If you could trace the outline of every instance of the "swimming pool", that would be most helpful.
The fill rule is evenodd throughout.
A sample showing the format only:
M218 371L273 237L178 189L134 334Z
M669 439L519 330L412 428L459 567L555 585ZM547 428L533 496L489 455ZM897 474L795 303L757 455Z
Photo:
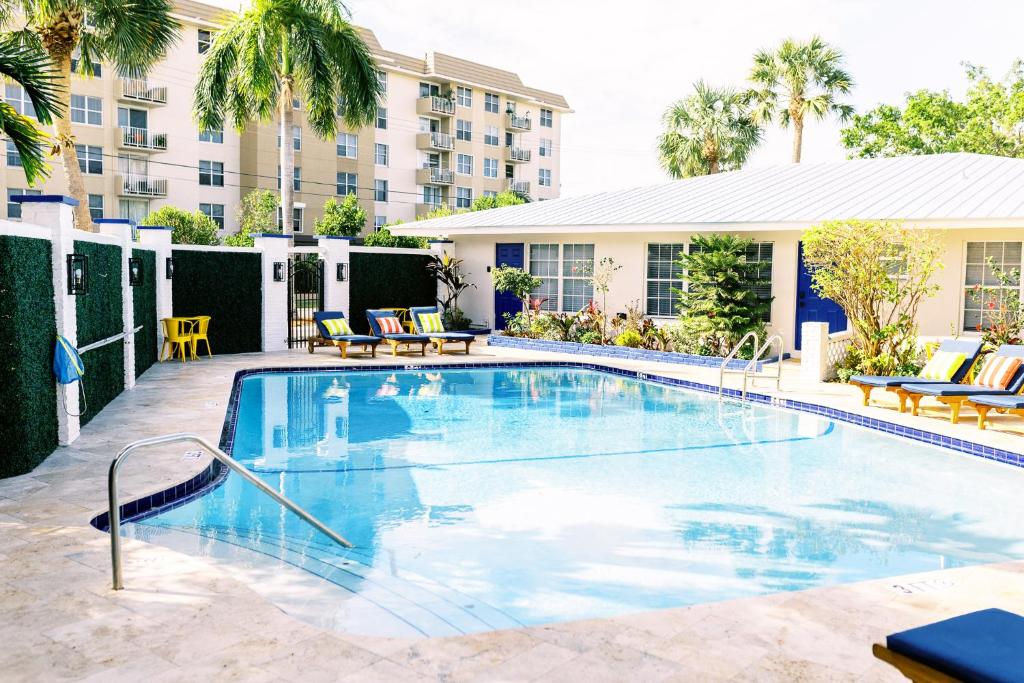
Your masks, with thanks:
M230 474L201 497L125 526L134 536L244 567L253 586L296 616L354 633L400 636L437 636L629 613L1022 557L1022 470L809 415L727 399L580 367L451 368L439 370L258 373L241 379L231 449L236 459L357 545L352 551L339 548L236 476Z

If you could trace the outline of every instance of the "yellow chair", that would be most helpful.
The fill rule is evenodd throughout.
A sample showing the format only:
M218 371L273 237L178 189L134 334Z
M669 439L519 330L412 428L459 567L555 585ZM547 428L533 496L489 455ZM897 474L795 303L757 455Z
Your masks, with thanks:
M192 358L197 359L198 342L203 341L207 347L208 357L212 357L212 353L208 337L208 327L212 316L197 316L189 319L195 322L191 335L192 347Z
M187 319L171 317L162 319L164 338L163 346L161 350L161 361L180 355L182 362L186 361L185 346L190 345L190 356L194 355L192 331L196 323Z

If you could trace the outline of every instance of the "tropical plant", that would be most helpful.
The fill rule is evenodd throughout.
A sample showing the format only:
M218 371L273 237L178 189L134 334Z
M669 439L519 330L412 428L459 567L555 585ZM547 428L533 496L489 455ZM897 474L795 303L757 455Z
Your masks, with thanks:
M42 52L26 46L18 34L7 34L0 37L0 76L21 86L31 102L31 108L39 123L50 124L60 107L58 90L48 57ZM50 173L44 158L44 145L49 138L36 124L32 117L19 112L5 101L0 100L0 130L14 145L18 151L27 182L30 186Z
M339 204L333 196L324 203L323 216L314 222L314 233L318 235L340 236L353 237L358 236L364 227L367 219L367 214L354 193L349 193Z
M536 317L535 321L535 325L542 337L559 341L569 341L581 313L563 313L547 312Z
M92 228L87 195L77 155L70 117L71 77L72 59L76 60L77 74L92 76L94 69L104 62L116 68L123 77L142 78L151 66L162 59L177 37L180 27L172 17L173 3L169 0L24 0L17 4L24 26L14 33L25 49L46 56L60 100L58 106L50 110L55 132L52 154L60 155L70 195L80 202L74 211L77 228L88 230ZM9 26L16 20L12 12L5 12L5 22Z
M473 201L470 207L469 211L478 211L517 205L524 204L525 200L517 193L510 191L504 191L494 195L487 195L479 197Z
M591 284L594 291L600 293L602 297L601 310L607 310L607 294L610 290L611 282L613 281L615 273L623 267L620 265L616 265L614 259L610 257L603 257L591 275ZM607 338L607 329L604 316L602 316L602 334Z
M665 130L658 139L659 158L662 165L673 178L683 178L739 169L761 141L762 129L751 118L744 94L729 88L714 88L699 80L694 86L693 94L672 104L665 112L663 118Z
M426 238L411 236L393 235L386 225L379 230L370 233L363 238L363 245L373 247L407 248L422 249L428 248L428 242Z
M475 284L469 282L466 275L462 271L463 260L452 257L445 251L441 256L433 255L427 266L428 271L434 274L439 283L443 285L445 292L444 296L438 299L446 325L453 329L466 329L471 321L465 317L458 305L458 298L460 294L470 287L476 288Z
M530 307L531 293L542 284L542 280L520 268L509 266L500 266L492 269L491 274L492 281L495 291L501 293L510 293L522 302L524 311L529 311Z
M220 243L217 234L218 226L210 217L199 211L189 212L174 206L163 206L147 215L142 221L142 225L157 226L168 226L172 228L172 243L177 244L206 245L216 245Z
M704 342L714 355L726 355L746 333L754 329L760 329L770 308L771 299L760 298L756 291L759 280L759 263L747 261L746 255L751 240L730 235L709 234L693 236L689 253L681 252L676 263L687 274L688 286L686 290L672 290L679 298L680 317L684 320L696 320L694 324L706 337Z
M752 118L759 123L777 121L781 126L793 128L792 161L800 163L805 120L808 115L820 120L834 113L842 121L848 120L854 112L851 105L841 102L839 98L852 90L854 80L843 68L844 57L840 50L827 44L818 36L814 36L806 43L787 38L777 49L758 51L754 56L754 65L749 77L753 87L747 96L753 101Z
M239 230L224 238L224 244L229 246L246 247L252 247L254 243L253 234L268 233L281 233L277 223L277 213L279 204L277 194L269 190L252 190L243 197L238 210L238 216Z
M277 114L281 139L280 155L281 203L283 217L293 215L293 193L294 149L291 142L295 103L305 104L307 123L316 135L326 140L336 137L339 118L352 129L370 123L376 115L378 102L383 92L373 57L354 26L347 21L347 9L337 0L255 0L247 8L229 20L223 29L217 32L203 63L195 90L194 115L201 130L219 130L228 116L240 132L253 120L272 121Z
M982 333L983 342L990 347L996 348L1004 344L1020 344L1024 325L1024 304L1021 299L1020 286L1020 270L1016 268L1005 270L999 267L990 256L987 260L988 269L999 284L995 287L977 284L969 292L973 300L981 304L981 321L976 325L976 330Z
M643 336L637 330L631 329L626 329L614 339L615 345L633 348L640 348L643 346L644 342Z
M901 224L883 221L832 221L813 226L802 236L804 261L811 275L813 288L820 296L833 300L842 307L852 325L854 353L860 358L857 371L873 374L907 374L917 367L916 319L919 304L940 289L931 279L943 267L940 259L942 244L937 234L927 230L908 228Z

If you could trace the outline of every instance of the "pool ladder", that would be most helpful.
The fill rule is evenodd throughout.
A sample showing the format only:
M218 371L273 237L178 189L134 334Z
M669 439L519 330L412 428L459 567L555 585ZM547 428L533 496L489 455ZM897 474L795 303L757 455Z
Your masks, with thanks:
M113 590L123 590L123 578L120 527L120 511L117 481L118 471L128 455L138 449L150 446L186 441L200 445L216 459L281 505L293 512L306 522L336 543L346 548L354 547L349 541L330 529L307 511L266 484L229 455L198 435L187 433L175 433L135 441L124 447L111 463L108 476L109 521L110 529L113 582Z
M743 374L741 397L745 399L747 394L748 382L752 385L755 378L766 378L773 379L775 383L775 390L779 391L782 369L782 362L784 354L784 343L782 337L777 334L768 336L763 346L759 342L759 337L756 332L751 331L744 335L739 342L721 362L718 390L720 398L723 394L724 388L724 379L726 374ZM754 353L742 370L733 370L728 367L748 341L752 341ZM766 356L775 346L779 350L775 364L775 372L759 372L758 367Z

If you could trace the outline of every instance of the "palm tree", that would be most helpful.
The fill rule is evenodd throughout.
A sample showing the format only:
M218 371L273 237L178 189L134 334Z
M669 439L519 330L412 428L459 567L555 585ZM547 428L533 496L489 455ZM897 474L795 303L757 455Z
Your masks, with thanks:
M820 121L830 114L836 114L841 121L847 121L853 114L853 106L838 101L838 96L848 94L853 86L853 78L842 68L844 59L841 51L828 45L818 36L813 36L808 43L787 39L774 51L761 50L755 54L753 67L749 79L753 85L749 95L755 104L753 112L756 121L766 123L777 119L783 127L793 126L792 161L798 163L801 159L802 140L805 117L809 114Z
M60 96L60 106L53 114L55 138L52 154L60 154L70 195L80 202L75 211L76 225L81 229L92 229L86 192L76 152L70 119L71 75L72 56L76 56L78 73L90 77L101 62L107 62L127 78L141 78L153 64L159 61L178 36L179 25L170 15L173 6L170 0L23 0L15 3L11 0L3 0L6 9L18 6L25 25L15 33L26 47L48 56ZM7 11L3 15L8 18L14 13Z
M348 11L338 0L255 0L248 9L234 17L216 36L206 55L195 91L194 114L201 129L221 129L228 114L239 132L252 120L272 121L277 113L280 127L280 175L282 224L291 220L293 208L294 149L292 143L293 100L297 98L306 105L308 122L314 133L324 139L332 139L337 134L337 119L339 112L346 125L354 128L367 124L374 119L383 90L378 78L375 61L354 27L347 21Z
M679 178L711 174L740 168L751 152L761 141L762 129L751 119L743 94L729 88L716 89L699 80L694 86L695 93L671 105L664 114L665 131L658 140L660 162L672 177Z
M36 118L40 123L49 124L59 110L58 95L49 61L45 54L25 46L17 35L7 34L0 37L0 76L21 85L30 101ZM0 130L17 148L28 184L32 185L49 174L49 168L45 161L43 147L48 137L29 116L18 112L7 101L0 100Z

